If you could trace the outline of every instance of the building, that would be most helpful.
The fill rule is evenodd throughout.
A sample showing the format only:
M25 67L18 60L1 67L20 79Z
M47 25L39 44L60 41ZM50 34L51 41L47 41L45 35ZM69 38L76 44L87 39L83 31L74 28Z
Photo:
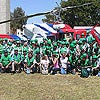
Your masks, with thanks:
M7 20L11 19L10 18L10 0L0 0L0 22ZM5 34L5 33L9 33L10 31L10 23L3 23L5 24L0 24L0 33Z

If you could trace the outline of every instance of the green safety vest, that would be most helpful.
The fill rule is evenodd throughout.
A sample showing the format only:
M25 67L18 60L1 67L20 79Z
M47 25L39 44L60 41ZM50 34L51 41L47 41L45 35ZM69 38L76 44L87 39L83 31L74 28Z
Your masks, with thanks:
M6 56L2 55L1 60L0 58L0 62L4 65L2 66L6 66L10 63L11 59L11 56L10 55Z

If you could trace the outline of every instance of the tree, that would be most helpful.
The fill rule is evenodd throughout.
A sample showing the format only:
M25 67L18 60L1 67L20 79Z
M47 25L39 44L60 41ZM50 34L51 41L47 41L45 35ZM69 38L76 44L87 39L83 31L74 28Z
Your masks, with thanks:
M100 3L99 3L100 1L98 0L69 0L67 1L61 1L60 5L64 8L64 7L73 6L78 6L83 4L86 3L92 2L92 4L90 5L86 5L78 8L66 9L65 11L61 11L61 16L60 16L64 23L71 25L72 27L76 25L78 25L82 26L80 25L84 26L89 25L87 26L94 25L100 22Z
M15 33L17 29L21 29L22 31L22 26L26 24L27 22L27 18L23 18L25 19L21 19L13 21L10 23L10 28L13 33ZM16 7L18 8L14 9L14 12L11 12L11 19L12 19L25 16L25 11L20 7Z
M44 19L42 19L43 22L52 23L55 21L56 21L56 16L52 13L48 14L46 14ZM57 9L57 7L54 8Z
M51 23L55 20L55 16L50 14L45 15L46 18L42 19L43 22Z

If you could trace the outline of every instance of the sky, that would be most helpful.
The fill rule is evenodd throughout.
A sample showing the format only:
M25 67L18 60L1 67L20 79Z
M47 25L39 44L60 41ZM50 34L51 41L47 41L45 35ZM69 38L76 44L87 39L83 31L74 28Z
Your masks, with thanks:
M56 7L57 6L56 2L58 2L58 4L59 4L61 0L10 0L10 9L12 13L16 7L20 7L24 10L26 15L35 14L35 13L44 12L50 11ZM45 17L43 16L39 16L37 17L29 18L27 23L31 24L32 23L42 23L42 21L41 20Z

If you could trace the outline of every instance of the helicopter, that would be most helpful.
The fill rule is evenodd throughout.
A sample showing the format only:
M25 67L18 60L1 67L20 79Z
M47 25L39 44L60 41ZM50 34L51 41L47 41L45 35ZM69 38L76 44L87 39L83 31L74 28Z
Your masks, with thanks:
M58 6L57 8L50 11L37 13L36 14L32 14L27 16L24 16L20 17L7 20L3 21L0 22L0 24L11 22L17 20L28 18L32 18L32 17L44 15L49 14L53 14L55 17L55 21L61 21L61 16L60 18L61 11L65 11L66 10L75 8L79 8L83 6L88 6L92 4L94 2L87 3L81 4L83 5L75 6L69 6L62 8L62 7L58 5L57 1L56 3Z
M75 6L69 6L62 8L64 7L59 6L59 5L56 1L56 3L58 7L57 7L54 9L50 11L37 13L36 14L32 14L27 16L24 16L20 17L7 20L3 21L0 22L0 24L11 22L14 22L12 21L28 18L26 19L31 18L37 16L46 15L47 14L51 14L55 16L54 24L55 23L56 23L57 21L58 25L54 27L59 28L63 27L61 26L64 25L62 20L61 17L61 12L71 9L78 8L80 8L84 6L89 6L93 4L94 2L85 3L81 5ZM31 32L30 37L32 35L33 37L33 32ZM27 27L24 26L23 28L25 29ZM32 31L34 28L33 26ZM29 34L26 35L29 36ZM23 36L24 36L24 35L23 34Z

